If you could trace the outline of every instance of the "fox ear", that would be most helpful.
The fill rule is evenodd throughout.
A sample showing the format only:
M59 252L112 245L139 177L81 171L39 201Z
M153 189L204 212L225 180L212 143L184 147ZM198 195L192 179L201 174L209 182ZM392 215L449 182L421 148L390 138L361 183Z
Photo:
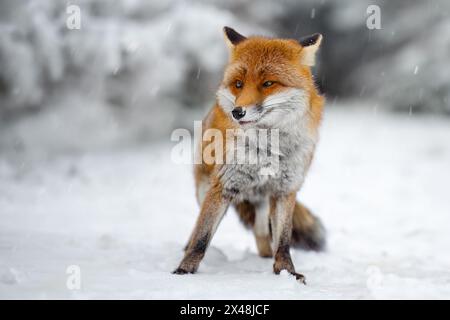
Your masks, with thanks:
M314 66L315 64L315 58L317 50L318 50L322 40L322 35L318 33L315 33L315 34L301 38L299 42L302 47L301 56L301 63L308 66Z
M227 44L230 49L234 48L237 44L247 39L246 37L240 34L232 28L225 26L223 29L224 34L225 38Z

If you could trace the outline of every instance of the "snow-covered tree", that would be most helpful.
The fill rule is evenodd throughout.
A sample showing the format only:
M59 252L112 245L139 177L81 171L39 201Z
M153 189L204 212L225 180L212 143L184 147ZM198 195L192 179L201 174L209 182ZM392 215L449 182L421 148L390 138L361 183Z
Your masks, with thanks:
M168 0L164 1L124 0L80 0L74 1L42 0L0 1L0 147L27 148L40 146L45 149L77 148L84 149L161 137L174 127L191 126L191 119L199 118L214 99L214 92L220 82L222 66L226 63L227 53L221 34L223 25L233 26L244 34L276 35L294 38L316 32L325 34L319 66L315 69L318 84L331 101L336 98L370 99L374 104L408 112L427 111L450 113L450 73L448 61L450 54L450 3L444 0L420 1L319 0L245 1ZM381 8L381 30L369 30L366 25L368 6L374 4ZM69 16L66 10L69 5L78 5L81 11L80 29L69 29L66 24Z

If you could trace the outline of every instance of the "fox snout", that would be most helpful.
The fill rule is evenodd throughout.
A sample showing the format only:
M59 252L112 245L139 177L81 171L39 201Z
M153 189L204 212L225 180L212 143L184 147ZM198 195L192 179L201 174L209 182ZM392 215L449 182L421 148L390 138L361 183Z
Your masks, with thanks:
M239 120L245 116L246 112L242 107L238 106L239 107L235 107L232 111L232 115L234 119Z
M242 106L238 105L234 107L231 111L231 114L232 118L240 124L243 125L243 124L254 123L258 122L261 117L262 113L261 104L256 105Z

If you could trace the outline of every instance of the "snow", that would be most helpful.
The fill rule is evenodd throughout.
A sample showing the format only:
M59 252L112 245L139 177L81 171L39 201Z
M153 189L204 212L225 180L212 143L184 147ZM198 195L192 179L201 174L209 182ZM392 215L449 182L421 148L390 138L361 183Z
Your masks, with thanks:
M326 114L318 151L305 185L299 196L323 221L328 230L328 247L326 252L319 253L291 250L297 270L306 276L307 286L301 285L285 272L279 276L271 274L272 260L260 258L257 254L252 234L241 226L234 212L229 212L222 222L197 275L180 276L169 273L177 266L198 211L195 201L191 166L173 164L170 160L170 140L161 144L84 153L70 153L46 158L4 153L0 157L0 298L77 299L101 298L238 299L337 299L450 298L450 256L447 251L450 244L450 200L448 193L450 154L450 124L448 119L411 114L392 115L349 107L330 107ZM69 290L66 285L69 276L65 271L72 265L80 266L81 290Z
M221 79L223 66L227 60L227 48L222 35L222 26L233 25L247 31L256 30L244 22L239 23L232 13L213 4L197 2L187 5L183 2L172 0L158 2L121 0L111 4L95 0L81 0L73 3L81 8L81 30L66 29L67 3L56 0L28 0L17 2L0 3L0 120L3 127L10 126L10 120L32 122L42 127L41 134L53 135L47 129L45 117L70 117L76 123L85 119L80 109L88 109L90 119L103 124L105 111L110 114L108 118L119 123L121 129L130 140L157 138L166 134L175 126L188 123L182 109L201 108L214 96L214 92ZM8 141L3 140L4 132L0 132L0 150L8 146ZM15 140L28 142L21 134L13 132ZM95 136L101 132L90 126L86 131ZM67 139L77 139L70 131L64 135ZM38 119L25 119L39 112ZM169 125L160 126L162 117ZM156 111L161 118L153 117ZM166 108L158 108L163 103ZM148 124L156 118L151 124L149 131Z

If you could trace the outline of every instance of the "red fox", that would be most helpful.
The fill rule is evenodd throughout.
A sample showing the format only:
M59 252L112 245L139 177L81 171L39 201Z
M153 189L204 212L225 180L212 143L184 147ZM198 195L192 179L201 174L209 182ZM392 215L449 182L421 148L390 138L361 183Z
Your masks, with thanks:
M253 230L259 255L263 257L274 257L273 272L278 275L283 269L295 276L297 280L305 283L304 275L296 272L290 256L290 246L316 250L322 250L325 244L325 230L320 220L303 205L296 201L296 195L303 183L310 166L318 139L318 129L321 121L324 99L316 88L310 68L314 65L316 53L322 40L322 35L316 34L304 38L299 41L291 39L275 39L257 36L245 37L229 27L224 27L225 39L230 51L230 58L225 70L224 77L217 94L216 103L203 121L203 130L217 129L230 140L229 129L240 129L245 132L251 129L263 129L278 132L278 169L270 175L261 173L263 164L248 164L199 161L194 167L197 200L201 208L196 224L185 250L185 255L174 274L195 273L222 218L230 205L234 206L244 224ZM213 151L228 154L229 143L225 143ZM199 147L206 148L208 141L201 141ZM256 149L259 154L267 150Z

